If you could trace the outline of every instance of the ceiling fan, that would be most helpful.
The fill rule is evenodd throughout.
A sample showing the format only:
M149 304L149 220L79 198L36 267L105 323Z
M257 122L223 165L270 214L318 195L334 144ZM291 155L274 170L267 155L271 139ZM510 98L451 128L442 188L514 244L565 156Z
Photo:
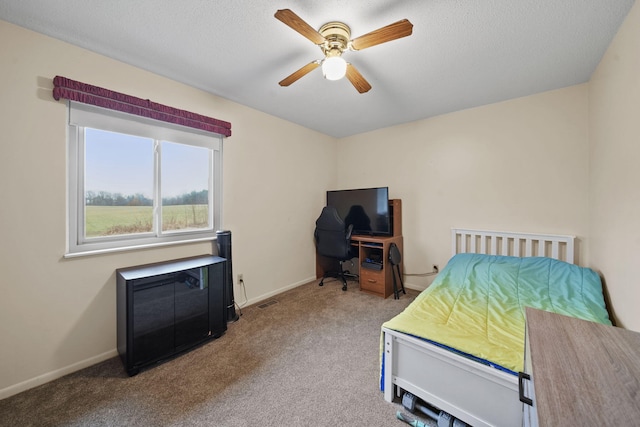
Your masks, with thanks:
M330 80L337 80L346 76L359 93L364 93L370 90L371 86L355 67L342 58L342 54L347 50L357 51L383 43L411 35L413 26L409 20L404 19L373 31L351 40L350 28L342 22L330 22L323 25L320 29L316 30L289 9L277 10L274 16L279 20L293 29L320 47L324 55L324 59L312 61L279 82L280 86L288 86L315 69L322 65L323 76Z

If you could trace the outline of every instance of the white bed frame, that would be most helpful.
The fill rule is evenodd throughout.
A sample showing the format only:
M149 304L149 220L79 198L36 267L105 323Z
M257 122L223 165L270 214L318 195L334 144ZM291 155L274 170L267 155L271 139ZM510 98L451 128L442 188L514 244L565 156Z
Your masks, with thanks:
M422 340L383 327L384 341L384 398L390 403L406 390L428 403L475 427L501 426L510 427L521 426L523 409L519 398L517 377L446 350ZM471 252L498 255L529 256L545 256L574 263L574 236L489 231L465 229L452 229L452 254Z

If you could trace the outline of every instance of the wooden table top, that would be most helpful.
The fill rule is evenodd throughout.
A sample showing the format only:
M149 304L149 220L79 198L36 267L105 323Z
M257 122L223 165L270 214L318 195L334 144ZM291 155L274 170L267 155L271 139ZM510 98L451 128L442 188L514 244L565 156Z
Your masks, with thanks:
M535 392L535 402L540 426L602 425L621 426L640 425L640 333L533 309L526 308L527 327Z

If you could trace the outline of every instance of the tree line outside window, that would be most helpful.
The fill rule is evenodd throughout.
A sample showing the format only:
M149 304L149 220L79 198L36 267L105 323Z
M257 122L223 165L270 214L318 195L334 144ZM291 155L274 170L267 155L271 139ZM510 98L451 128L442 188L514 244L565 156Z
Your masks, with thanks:
M105 191L87 191L85 197L85 202L86 206L153 206L153 199L147 197L142 194L124 195L117 193L113 193ZM208 204L208 190L203 190L199 191L194 191L176 196L162 198L162 204L166 206L179 205L204 205Z

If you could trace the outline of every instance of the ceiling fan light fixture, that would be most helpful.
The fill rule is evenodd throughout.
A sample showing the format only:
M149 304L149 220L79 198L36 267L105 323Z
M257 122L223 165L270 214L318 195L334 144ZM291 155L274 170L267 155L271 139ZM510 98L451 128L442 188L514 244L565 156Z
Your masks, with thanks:
M327 80L331 80L333 81L338 80L344 77L346 73L347 65L346 61L342 57L338 56L326 57L322 62L322 69L323 75Z

